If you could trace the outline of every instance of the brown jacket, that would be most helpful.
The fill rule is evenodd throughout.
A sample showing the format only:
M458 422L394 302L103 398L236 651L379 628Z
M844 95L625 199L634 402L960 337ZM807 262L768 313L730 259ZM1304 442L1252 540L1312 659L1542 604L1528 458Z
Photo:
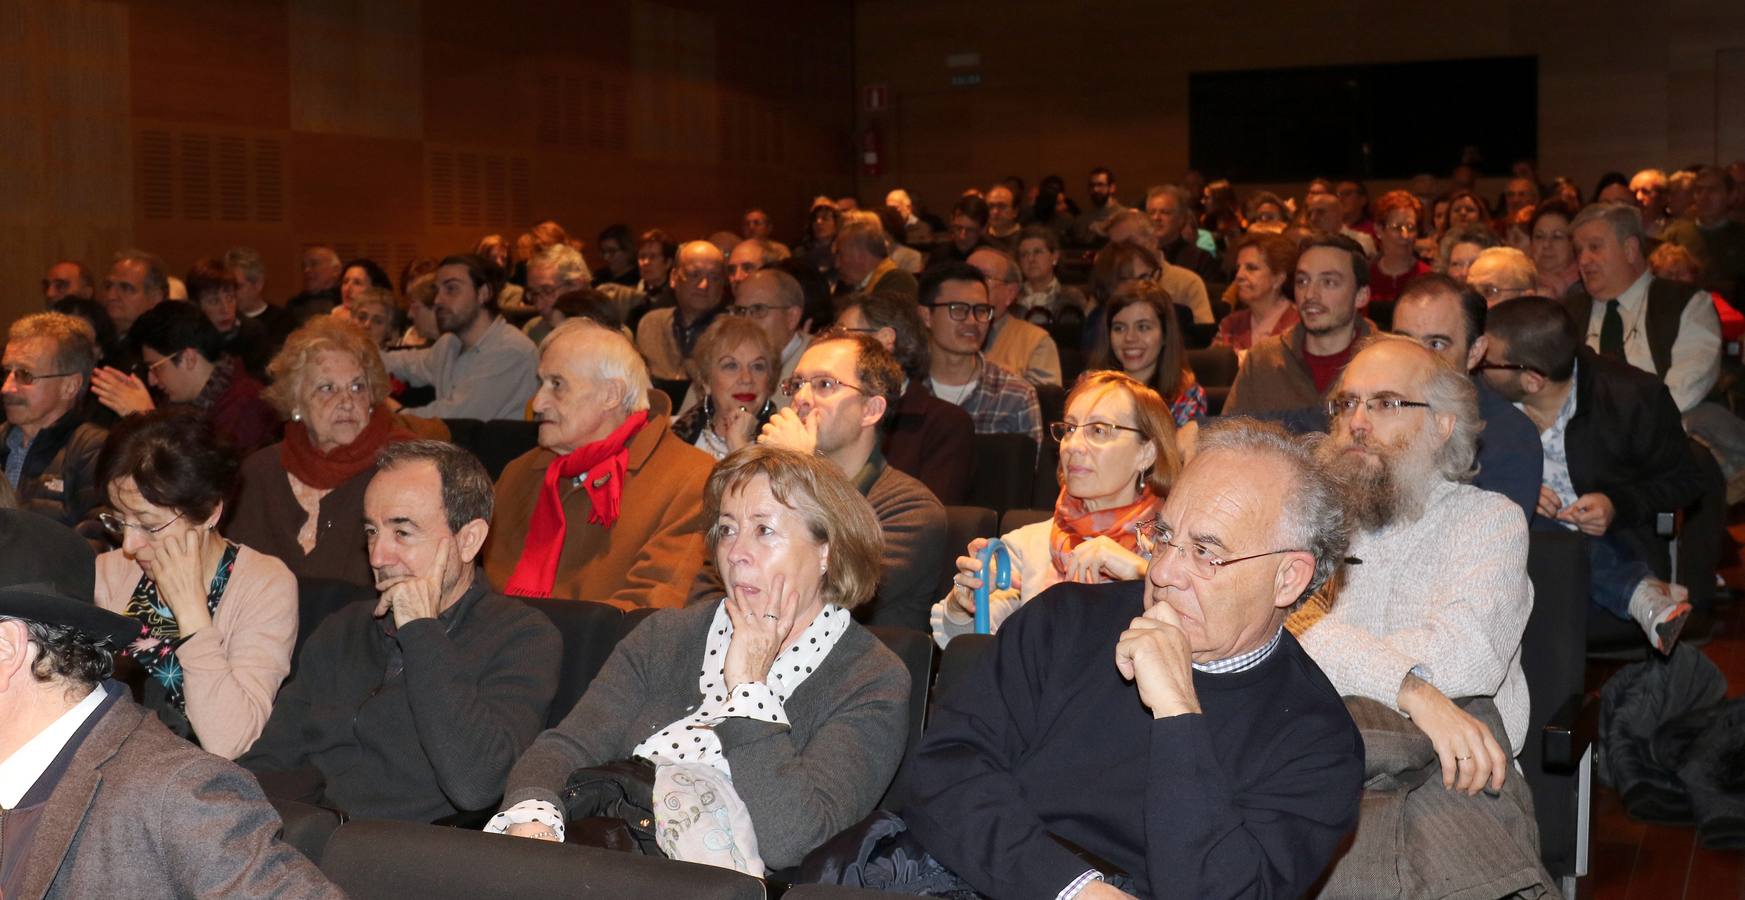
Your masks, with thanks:
M619 520L609 528L587 522L592 510L586 491L573 483L563 488L563 505L567 527L551 596L605 602L624 609L680 606L705 557L702 514L703 488L714 462L708 454L684 443L670 430L670 400L659 390L650 391L649 421L629 444L626 482L621 496ZM503 590L521 555L546 471L557 455L538 447L509 463L496 483L494 516L484 562L487 577L497 590Z
M344 894L327 880L306 857L275 837L281 822L253 778L241 768L176 738L149 712L109 689L113 695L87 721L87 730L55 784L34 825L20 891L6 895L27 900L102 897L344 898Z
M1318 405L1323 399L1303 358L1306 327L1299 322L1290 331L1256 339L1251 350L1245 356L1223 407L1223 415L1241 415L1290 411ZM1367 318L1358 318L1354 344L1375 333L1376 329Z

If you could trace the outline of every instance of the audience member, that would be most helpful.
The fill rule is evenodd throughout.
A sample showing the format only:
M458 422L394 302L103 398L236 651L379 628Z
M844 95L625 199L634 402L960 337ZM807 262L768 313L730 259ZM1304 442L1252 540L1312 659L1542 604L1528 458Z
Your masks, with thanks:
M763 428L758 443L820 455L836 467L870 503L884 537L882 572L874 599L856 615L865 623L922 629L926 620L927 601L944 561L945 514L942 504L921 482L887 463L881 452L883 425L900 395L903 374L894 357L876 338L863 334L829 334L814 342L803 354L793 376L781 386L794 405L777 412Z
M586 835L565 831L575 818L603 811L576 807L561 793L574 772L624 759L649 765L654 797L685 797L678 815L663 809L641 829L657 833L660 852L670 858L740 869L753 875L796 865L811 850L874 808L902 759L909 703L909 673L850 613L870 600L879 574L879 529L867 504L829 462L809 454L756 445L737 451L718 464L707 482L708 551L725 580L724 597L687 608L659 611L620 642L575 708L559 726L542 734L510 773L503 808L486 830L552 841L586 842Z
M1581 347L1565 307L1546 298L1524 297L1496 306L1487 317L1488 350L1479 368L1494 389L1521 407L1539 430L1544 453L1543 478L1537 510L1541 527L1564 527L1593 537L1588 543L1593 602L1615 616L1636 621L1656 649L1669 654L1689 615L1688 588L1653 577L1647 564L1657 513L1685 508L1702 494L1702 479L1667 389L1650 375Z
M1352 356L1355 342L1373 332L1372 324L1361 314L1367 303L1369 267L1358 244L1341 235L1323 235L1304 241L1297 260L1294 292L1301 322L1288 332L1257 341L1243 360L1223 408L1226 415L1285 411L1316 405Z
M577 290L590 287L592 282L585 260L580 252L566 245L559 244L543 249L527 261L525 294L537 315L523 325L522 330L536 346L555 328L554 308L559 297Z
M744 241L734 247L727 260L727 271L731 288L736 293L744 281L753 273L772 266L788 256L786 250L771 240L759 238L752 238Z
M688 411L675 417L671 427L677 438L710 454L716 461L755 441L761 428L774 412L782 356L763 326L748 317L728 316L717 318L701 336L689 364L693 387L703 398Z
M324 245L305 247L301 257L302 291L287 300L286 308L300 325L313 316L330 314L341 302L340 283L343 268L341 259L332 247Z
M1035 389L1021 377L987 360L981 352L993 313L988 286L980 271L968 264L942 263L928 268L919 282L919 307L930 338L930 368L926 387L932 395L961 407L971 415L977 433L1023 433L1041 445L1042 423Z
M1456 189L1450 194L1449 223L1449 231L1475 227L1483 227L1488 231L1489 219L1484 203L1470 187Z
M1377 251L1374 234L1353 229L1344 223L1341 203L1337 196L1329 193L1306 195L1304 206L1304 224L1313 231L1344 236L1357 244L1365 257L1366 262L1376 256Z
M1335 487L1319 474L1308 450L1271 426L1238 420L1202 435L1200 451L1177 478L1157 519L1140 527L1141 548L1153 555L1145 583L1056 586L1006 620L993 648L940 703L898 789L906 835L902 880L971 889L989 896L1107 896L1204 895L1235 891L1294 897L1309 890L1356 819L1364 759L1358 734L1330 683L1282 626L1286 613L1321 586L1344 556L1345 533Z
M671 274L675 302L673 306L651 309L640 321L636 329L636 348L645 359L651 376L664 382L685 379L685 363L693 351L697 339L720 311L726 283L725 257L716 246L705 241L695 241L684 244L677 253L677 265Z
M935 249L932 261L966 261L974 250L985 244L985 234L989 216L987 204L984 199L972 192L960 198L953 207L949 230L949 240Z
M1195 377L1184 350L1180 322L1169 296L1160 286L1148 281L1135 281L1119 286L1103 308L1108 332L1099 343L1099 352L1092 362L1092 368L1119 371L1153 390L1161 397L1175 425L1181 426L1204 417L1207 411L1206 393Z
M1298 251L1295 243L1281 235L1248 234L1234 246L1236 266L1233 286L1238 307L1220 321L1214 345L1229 347L1245 355L1256 341L1290 332L1301 321L1288 289L1294 276Z
M349 309L355 297L363 290L372 288L393 291L393 283L379 264L367 258L359 258L342 263L339 286L341 306ZM482 251L490 246L488 238L481 242L475 252L480 258L491 261L502 270L502 266L495 262L494 258Z
M1018 199L1011 188L1003 184L996 184L988 189L985 196L988 213L988 223L983 235L983 243L1010 255L1016 255L1018 239L1022 227L1018 206Z
M645 298L633 311L633 318L637 321L650 310L674 305L674 294L672 272L678 249L677 243L663 230L653 228L639 236L636 257L639 281L636 291Z
M143 702L175 733L228 760L240 755L257 739L272 710L274 697L289 670L298 621L298 582L282 561L225 538L217 529L237 480L237 456L219 443L211 423L192 411L170 409L128 418L114 429L100 459L99 472L111 511L99 514L103 525L121 546L96 557L94 603L137 622L137 638L116 652L132 659L144 672Z
M829 197L821 196L814 198L810 205L804 238L794 247L794 256L805 261L816 271L827 273L833 269L833 250L835 237L841 222L841 213Z
M391 292L371 287L364 289L355 295L350 305L350 320L365 332L371 343L381 350L398 349L397 342L403 331L402 314Z
M1485 332L1487 308L1483 298L1442 273L1431 273L1410 284L1395 306L1394 333L1417 341L1461 373L1470 373L1477 390L1478 413L1483 426L1477 442L1477 473L1470 480L1471 485L1502 494L1519 505L1528 524L1533 524L1541 481L1543 455L1536 426L1517 407L1490 387L1476 372L1487 351Z
M1144 210L1152 224L1159 250L1170 264L1187 269L1208 283L1220 280L1222 274L1217 258L1212 254L1200 248L1188 235L1194 230L1194 207L1190 196L1184 188L1171 184L1153 186L1147 193Z
M1706 289L1737 300L1745 286L1745 223L1729 217L1729 201L1738 186L1725 169L1713 166L1702 166L1695 171L1692 182L1692 207L1690 216L1669 224L1661 235L1665 241L1683 246L1695 253L1702 262L1705 275L1702 286Z
M484 554L484 569L492 584L510 595L583 599L629 608L681 606L702 561L701 497L711 458L671 433L671 404L665 393L652 388L645 364L622 334L586 320L565 323L540 345L539 390L531 401L540 445L509 463L497 481L493 537Z
M1639 211L1644 235L1650 238L1658 238L1661 232L1671 220L1668 202L1668 180L1665 172L1651 167L1639 171L1631 177L1628 187L1634 203Z
M269 303L264 297L265 273L264 263L259 253L249 247L233 247L224 254L223 262L232 275L237 312L245 319L256 321L262 326L268 337L268 354L274 354L296 324L295 316L286 308Z
M103 495L96 476L96 462L107 437L106 429L92 421L85 399L98 356L93 330L83 320L57 313L39 313L18 318L9 328L0 370L5 375L0 387L0 402L4 403L5 423L0 425L0 468L15 496L17 508L33 511L72 528L91 521ZM89 538L95 532L88 526L80 531Z
M901 395L886 418L882 451L887 464L921 481L945 505L967 504L975 465L973 420L962 408L932 395L927 388L930 366L929 338L915 304L900 296L880 294L849 296L838 320L838 329L849 334L870 334L890 352L904 375Z
M1080 379L1067 399L1063 422L1051 423L1051 433L1060 444L1059 480L1062 487L1052 518L1017 528L1000 538L1011 560L1012 587L989 590L989 625L995 631L1007 617L1049 587L1062 582L1095 583L1144 579L1149 561L1138 552L1137 523L1154 520L1181 466L1174 427L1163 399L1142 382L1116 372L1093 372ZM982 586L980 553L988 541L977 537L957 560L951 593L931 607L931 633L942 648L955 636L973 632L975 610L974 592Z
M1571 321L1588 346L1600 354L1656 375L1665 383L1680 411L1688 412L1703 400L1719 376L1720 325L1710 295L1690 285L1656 279L1648 268L1645 236L1640 211L1628 204L1594 204L1577 215L1571 229L1577 251L1584 289L1568 298Z
M1471 263L1484 249L1501 246L1501 241L1490 229L1480 226L1467 225L1450 228L1449 232L1443 237L1439 247L1439 263L1438 270L1464 283Z
M133 376L141 362L139 350L131 335L132 326L139 317L168 297L168 278L162 261L153 255L139 250L125 250L117 253L103 287L102 303L115 329L117 341L105 363Z
M895 209L903 220L904 232L901 238L902 243L913 247L922 248L930 247L935 241L934 229L926 222L917 216L914 203L909 193L902 189L894 189L886 195L885 204Z
M1535 266L1537 281L1534 294L1556 298L1568 296L1580 283L1581 277L1570 233L1570 223L1574 216L1574 207L1566 205L1560 200L1553 199L1537 206L1529 225L1530 241L1529 251Z
M274 340L260 321L239 315L236 296L238 284L232 269L219 259L205 258L196 261L184 279L191 299L219 333L222 353L236 357L256 380L264 379L266 365L274 351Z
M522 419L526 403L537 388L537 351L532 341L499 315L495 308L498 272L483 259L469 254L444 257L435 274L434 316L441 335L430 347L393 351L383 356L387 372L413 386L433 386L435 401L405 411L410 415L429 418Z
M1469 265L1465 281L1467 287L1481 295L1489 307L1534 292L1539 283L1535 262L1526 253L1513 247L1492 247L1480 252Z
M0 805L6 812L0 856L0 892L7 897L52 898L127 895L145 897L343 898L306 857L276 837L282 823L252 778L235 765L172 736L118 684L109 683L115 652L138 637L138 623L92 604L92 551L70 531L19 511L0 511L0 603L0 753L5 753Z
M1009 253L992 246L984 246L971 253L967 261L984 276L993 310L984 349L985 357L995 365L1020 375L1032 384L1062 386L1062 374L1058 348L1050 334L1041 327L1010 313L1024 282L1019 263Z
M389 443L414 438L405 420L392 414L386 404L389 380L380 354L355 326L336 317L320 317L294 332L268 369L274 380L262 395L286 420L283 441L250 454L241 465L240 484L227 532L244 546L279 559L300 577L334 579L364 586L373 585L363 525L364 496L374 472L377 454Z
M800 281L783 269L771 269L754 272L738 286L728 313L748 319L764 330L772 344L779 348L779 367L774 381L779 386L791 375L806 345L808 337L804 329L806 296ZM787 405L789 399L778 395L774 399L778 407Z
M161 303L139 316L129 334L141 355L149 382L168 403L189 405L203 413L236 452L247 453L277 439L278 418L261 398L262 384L233 356L223 354L220 335L205 316L189 303ZM94 372L92 390L100 402L117 415L123 417L152 411L157 405L146 385L138 377L105 367Z
M434 441L411 441L385 446L364 499L364 529L379 602L354 603L328 616L304 643L295 676L280 693L262 735L239 762L259 776L269 797L320 803L359 817L425 822L496 805L510 767L537 735L557 686L560 637L547 616L494 592L475 575L475 562L490 530L492 500L490 479L477 459L453 445Z
M772 240L773 230L768 214L760 208L753 208L746 211L742 217L740 235L743 240Z
M1194 324L1211 325L1215 320L1204 282L1190 270L1170 264L1155 248L1156 241L1151 231L1150 221L1137 211L1129 210L1117 214L1110 219L1107 230L1109 245L1130 244L1144 251L1142 256L1151 273L1146 279L1155 282L1165 290L1176 305L1191 312Z
M62 260L51 264L46 270L41 282L45 310L64 297L81 297L87 299L95 299L95 282L91 273L80 261Z
M1431 271L1430 266L1416 256L1414 244L1423 216L1422 207L1417 198L1408 192L1395 190L1384 194L1374 206L1374 231L1379 248L1378 254L1370 265L1369 285L1370 295L1368 313L1385 326L1391 319L1393 304L1405 285L1415 278Z
M1072 244L1088 246L1102 243L1107 240L1107 227L1114 215L1125 209L1117 197L1117 185L1113 171L1099 165L1090 171L1087 184L1089 205L1070 226L1069 236Z
M1083 292L1075 287L1063 285L1057 276L1061 248L1058 233L1045 225L1033 224L1025 228L1020 234L1017 258L1024 278L1017 304L1021 318L1044 326L1057 322L1082 321L1088 307Z
M890 256L890 243L881 225L875 221L863 222L855 221L844 224L835 237L834 257L839 293L865 292L870 293L892 293L914 298L917 292L916 282L913 275L899 267Z
M596 238L596 247L605 264L592 272L592 282L598 284L616 284L635 289L640 284L640 275L636 255L637 249L629 227L623 224L612 224L602 230Z

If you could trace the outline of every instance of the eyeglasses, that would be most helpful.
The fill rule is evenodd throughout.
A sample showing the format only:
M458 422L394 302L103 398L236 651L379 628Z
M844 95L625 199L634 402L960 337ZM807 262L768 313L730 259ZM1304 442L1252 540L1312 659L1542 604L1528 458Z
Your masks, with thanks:
M1416 226L1412 223L1400 222L1402 223L1389 223L1381 226L1381 230L1402 235L1411 235L1416 233Z
M1371 417L1390 417L1402 409L1411 408L1430 408L1431 404L1421 401L1416 401L1395 397L1378 397L1362 398L1354 396L1343 396L1328 400L1324 409L1330 418L1336 418L1354 413L1359 406L1363 407Z
M172 363L176 357L172 356L164 356L155 362L151 362L144 367L147 373L155 372L157 368L167 363Z
M99 514L98 518L103 527L111 534L117 537L124 537L126 530L130 528L138 530L148 535L158 534L169 527L182 517L181 512L164 524L156 527L147 526L140 523L128 522L110 513L105 512Z
M8 380L15 380L20 386L29 387L39 380L72 376L81 373L73 372L51 373L34 373L22 368L14 367L0 367L0 384L4 384Z
M1546 377L1545 373L1537 367L1521 364L1492 362L1488 360L1484 360L1473 367L1472 371L1479 372L1490 370L1516 371L1529 372Z
M993 307L989 304L971 304L959 302L948 302L927 304L928 308L935 309L944 308L952 321L966 321L972 314L976 321L986 322L991 321L993 314Z
M821 398L831 396L839 388L848 388L864 395L871 396L869 392L862 387L838 380L830 376L816 376L805 378L795 376L781 383L780 388L785 395L792 397L797 396L802 387L809 385L815 397Z
M1226 559L1218 557L1206 546L1195 541L1186 546L1173 542L1173 531L1157 519L1149 519L1136 524L1136 534L1138 549L1154 566L1164 561L1158 558L1165 547L1173 549L1186 559L1194 575L1201 579L1210 579L1222 568L1240 562L1268 556L1309 551L1299 548L1281 549Z
M1468 285L1474 290L1482 295L1488 300L1495 301L1504 294L1509 292L1520 293L1519 289L1513 289L1491 284L1480 284L1469 280Z
M727 310L731 315L758 320L762 319L770 312L790 308L785 305L778 306L763 304L730 305Z
M1057 442L1063 442L1072 435L1082 431L1087 442L1094 446L1105 446L1119 436L1117 432L1124 431L1144 435L1142 429L1102 422L1092 422L1080 424L1058 421L1050 424L1049 432Z

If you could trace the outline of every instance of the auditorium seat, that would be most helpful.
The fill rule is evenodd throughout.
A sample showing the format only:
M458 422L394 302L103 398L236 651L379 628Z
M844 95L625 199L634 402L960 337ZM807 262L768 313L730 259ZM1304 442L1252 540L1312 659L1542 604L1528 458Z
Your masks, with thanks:
M1051 519L1053 515L1053 509L1039 509L1028 508L1008 510L1000 519L999 533L1003 535L1024 526Z
M977 463L970 496L971 504L1000 511L1029 504L1037 461L1037 445L1025 434L975 434L973 447Z
M997 527L998 517L994 510L975 506L946 506L946 550L941 577L936 594L942 597L950 588L951 581L956 572L956 558L964 554L970 542L977 538L991 538L998 535Z
M923 730L929 689L932 681L935 645L930 634L910 628L898 626L870 626L869 630L902 660L911 677L910 717L907 747L912 748L916 746Z
M995 635L964 634L953 638L943 650L938 666L938 670L931 698L931 703L936 703L958 684L983 655L993 647Z
M1051 423L1064 419L1066 388L1053 385L1036 385L1035 389L1037 394L1039 409L1045 431ZM1078 373L1075 371L1065 383L1072 384Z
M546 727L554 727L566 716L585 692L615 647L620 638L623 614L616 607L596 602L565 599L520 597L521 601L545 614L557 628L562 638L563 647L557 691L548 710Z
M271 803L281 818L282 824L279 837L312 861L319 864L329 839L344 822L346 817L339 811L293 800L283 799L272 799Z
M498 478L507 464L537 446L538 422L507 420L443 419L450 432L450 442L467 450L478 457L493 481Z
M334 612L353 602L376 602L379 596L372 588L332 579L302 577L298 579L298 630L294 644L291 667L286 680L295 676L302 647L321 622Z
M1227 388L1232 384L1239 368L1240 362L1235 351L1228 347L1206 347L1187 351L1188 362L1200 384L1209 389L1215 387Z
M456 829L387 821L357 820L342 825L327 842L320 869L354 900L475 900L488 897L571 898L674 897L689 900L764 900L766 893L763 881L731 870L613 851Z
M1571 896L1574 879L1587 872L1589 795L1583 789L1591 774L1592 757L1588 752L1595 730L1593 703L1585 700L1585 626L1590 617L1590 590L1586 540L1582 535L1564 531L1535 531L1530 534L1527 569L1534 589L1533 605L1522 638L1521 664L1528 686L1530 705L1529 729L1519 763L1532 793L1544 865L1553 876L1565 882L1566 896Z

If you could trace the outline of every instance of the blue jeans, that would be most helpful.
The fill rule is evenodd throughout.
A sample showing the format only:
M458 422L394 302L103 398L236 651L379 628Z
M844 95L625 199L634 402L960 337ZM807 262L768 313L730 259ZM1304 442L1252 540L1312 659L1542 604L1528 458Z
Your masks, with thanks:
M1630 620L1629 601L1636 588L1644 579L1652 576L1652 571L1634 547L1622 536L1614 533L1588 538L1591 602L1621 619ZM1532 527L1545 530L1564 529L1564 525L1536 515Z

